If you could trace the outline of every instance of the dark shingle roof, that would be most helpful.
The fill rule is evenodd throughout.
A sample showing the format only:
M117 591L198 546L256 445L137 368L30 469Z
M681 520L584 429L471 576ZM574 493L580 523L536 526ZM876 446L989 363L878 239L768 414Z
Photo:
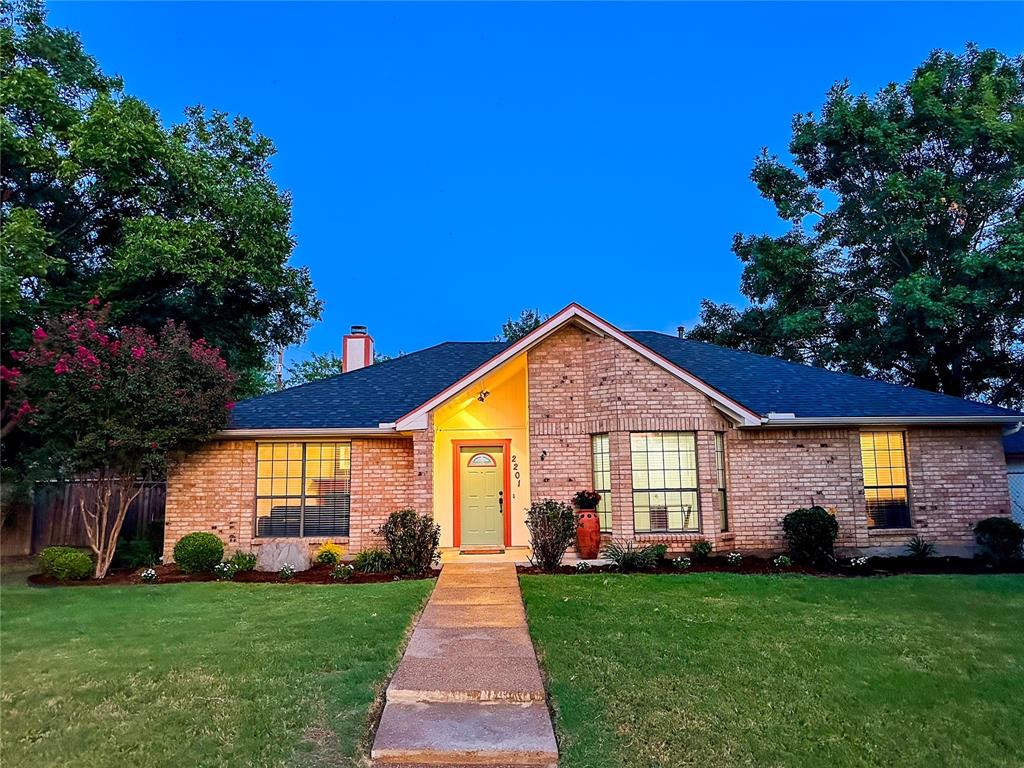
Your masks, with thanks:
M310 428L376 428L379 424L392 422L423 403L495 355L507 345L503 342L448 342L355 371L312 382L237 403L233 411L230 428L237 429Z
M654 332L629 332L630 336L758 414L793 413L798 417L902 417L1005 416L1009 423L1020 417L1016 412L920 390L916 390ZM375 428L381 423L390 423L419 406L497 354L507 345L503 342L448 342L388 361L238 403L232 414L231 429Z
M1015 419L1015 412L990 405L864 378L659 333L643 331L628 333L635 339L757 413L792 413L801 418L857 417L905 417L1006 416L1008 421Z

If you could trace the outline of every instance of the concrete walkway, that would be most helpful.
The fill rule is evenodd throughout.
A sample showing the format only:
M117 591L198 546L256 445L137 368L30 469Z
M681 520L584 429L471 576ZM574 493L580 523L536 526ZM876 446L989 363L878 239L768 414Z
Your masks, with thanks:
M557 766L557 747L547 707L542 679L528 630L515 567L512 563L445 563L433 593L415 629L407 650L386 692L386 704L371 752L375 768L422 766Z

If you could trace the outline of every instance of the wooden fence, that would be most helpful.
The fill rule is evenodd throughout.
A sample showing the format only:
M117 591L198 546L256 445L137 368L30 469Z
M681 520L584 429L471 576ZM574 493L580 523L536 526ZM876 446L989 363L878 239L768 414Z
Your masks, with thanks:
M77 505L82 496L92 492L93 482L86 480L70 482L38 482L34 488L32 508L25 514L18 514L4 526L2 551L4 555L21 555L36 554L46 547L55 545L88 546L83 520ZM142 491L129 507L122 528L122 535L128 538L143 538L151 522L163 522L166 496L166 482L142 482Z

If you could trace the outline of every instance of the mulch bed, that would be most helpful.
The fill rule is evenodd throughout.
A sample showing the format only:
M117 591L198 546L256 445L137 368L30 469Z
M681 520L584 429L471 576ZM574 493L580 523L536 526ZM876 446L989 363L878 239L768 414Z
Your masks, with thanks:
M60 581L52 577L41 574L30 575L27 580L30 585L42 587L67 586L121 586L141 584L154 585L193 582L204 582L217 581L213 573L199 573L187 574L180 571L175 564L154 566L158 576L156 582L144 582L139 576L144 569L111 569L104 580ZM330 578L331 566L316 565L307 570L297 572L292 579L282 583L276 572L246 571L236 573L233 581L238 583L311 584L323 584L342 585L376 583L434 578L440 573L439 568L421 576L409 576L392 573L353 573L347 581L335 581Z
M732 573L755 575L787 573L811 575L825 577L871 577L904 574L967 574L1024 573L1024 561L1018 560L997 568L983 558L936 557L921 561L908 557L872 557L865 566L857 568L849 565L847 560L831 570L822 570L796 564L790 567L778 568L773 564L771 559L745 555L739 566L730 565L724 557L713 556L703 560L691 556L691 568L682 570L665 561L643 573L651 574ZM620 573L615 565L595 565L580 572L573 566L561 566L552 573L581 576ZM548 573L534 566L517 566L517 572L521 574L539 575Z

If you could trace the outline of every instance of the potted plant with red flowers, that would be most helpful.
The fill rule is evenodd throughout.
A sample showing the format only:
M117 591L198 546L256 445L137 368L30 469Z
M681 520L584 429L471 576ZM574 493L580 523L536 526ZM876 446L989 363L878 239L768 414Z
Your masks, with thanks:
M598 556L601 541L600 524L596 509L601 497L599 493L593 490L580 490L573 495L573 503L577 511L578 522L577 531L577 552L581 559L593 559Z

